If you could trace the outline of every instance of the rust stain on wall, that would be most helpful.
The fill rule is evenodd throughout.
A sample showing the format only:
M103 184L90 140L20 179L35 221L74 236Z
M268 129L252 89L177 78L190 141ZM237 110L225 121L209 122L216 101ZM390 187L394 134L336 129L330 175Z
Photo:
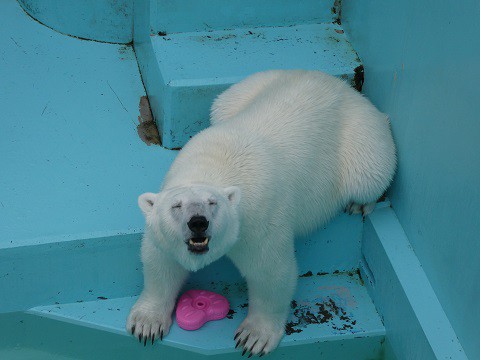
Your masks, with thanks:
M139 107L140 114L138 117L139 124L137 126L137 131L140 139L144 142L149 146L152 144L159 145L161 144L160 134L159 136L158 130L154 121L147 95L140 98Z

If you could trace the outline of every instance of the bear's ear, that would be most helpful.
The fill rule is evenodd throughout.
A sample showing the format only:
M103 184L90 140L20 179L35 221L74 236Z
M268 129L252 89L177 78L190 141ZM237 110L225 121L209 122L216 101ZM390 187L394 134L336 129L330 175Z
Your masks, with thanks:
M141 195L140 195L138 199L138 204L145 216L149 215L152 211L155 200L156 194L154 193L145 193Z
M239 204L241 197L241 189L235 186L231 186L224 189L225 195L226 193L227 198L232 205L236 206Z

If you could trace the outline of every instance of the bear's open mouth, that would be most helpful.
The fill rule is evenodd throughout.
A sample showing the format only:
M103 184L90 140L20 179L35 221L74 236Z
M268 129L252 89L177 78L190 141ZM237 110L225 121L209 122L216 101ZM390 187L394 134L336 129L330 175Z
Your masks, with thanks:
M188 250L196 254L201 254L207 252L209 249L208 245L209 241L209 237L203 237L201 238L190 238L188 241Z

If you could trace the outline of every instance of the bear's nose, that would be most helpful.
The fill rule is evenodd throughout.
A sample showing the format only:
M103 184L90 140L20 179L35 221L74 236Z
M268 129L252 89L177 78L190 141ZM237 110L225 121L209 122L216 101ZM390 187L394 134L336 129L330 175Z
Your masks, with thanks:
M194 232L194 233L203 232L208 229L209 223L207 219L203 216L196 215L191 218L187 224L190 230Z

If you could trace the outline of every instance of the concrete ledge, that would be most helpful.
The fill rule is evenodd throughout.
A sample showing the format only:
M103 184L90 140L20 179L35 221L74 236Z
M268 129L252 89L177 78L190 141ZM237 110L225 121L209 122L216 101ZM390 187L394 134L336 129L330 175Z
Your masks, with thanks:
M399 360L412 360L445 359L466 360L467 358L460 343L433 290L394 212L390 207L378 209L369 216L365 223L362 248L364 259L362 274L366 277L370 293L380 313L383 317L389 342Z

